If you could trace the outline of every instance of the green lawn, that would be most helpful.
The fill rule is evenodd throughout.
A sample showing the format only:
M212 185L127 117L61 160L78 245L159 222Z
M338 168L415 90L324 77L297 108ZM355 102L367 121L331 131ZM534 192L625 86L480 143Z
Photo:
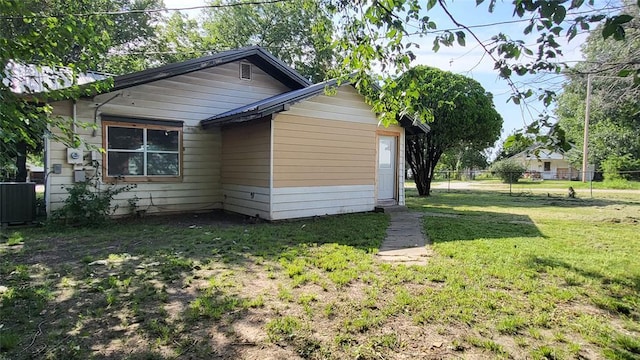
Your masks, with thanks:
M538 180L520 179L511 186L518 189L557 189L566 190L570 187L576 189L616 190L640 190L640 181L615 180L611 181L599 181L587 182L563 180ZM490 189L488 188L508 189L509 185L504 183L498 179L481 179L468 181L451 180L451 183L469 183L475 187ZM449 180L443 179L433 180L433 184L446 184Z
M345 359L418 358L471 358L560 359L583 358L635 359L640 357L640 197L589 200L527 195L513 196L486 191L438 192L431 198L418 198L409 190L408 205L412 210L425 212L424 223L435 254L424 267L382 263L375 257L389 220L384 214L356 214L274 224L209 224L205 221L144 221L121 223L101 229L23 229L3 233L0 248L0 359L49 358L53 359L120 358L140 359L279 358Z

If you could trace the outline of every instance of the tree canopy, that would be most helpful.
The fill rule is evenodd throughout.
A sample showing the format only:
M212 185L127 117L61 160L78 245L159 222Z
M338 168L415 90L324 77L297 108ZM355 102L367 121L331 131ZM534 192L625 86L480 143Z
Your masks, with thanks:
M508 158L528 149L530 147L535 143L535 137L531 135L523 134L519 132L515 132L514 134L509 135L505 141L501 144L500 149L496 157L496 160L500 160Z
M110 49L139 41L150 34L150 24L156 17L147 13L121 13L109 16L106 12L139 9L162 5L160 0L82 0L74 1L50 0L30 0L20 1L0 0L0 99L0 165L17 159L17 181L26 180L25 160L27 151L37 149L49 126L57 126L66 133L67 142L72 142L70 128L63 119L51 117L46 100L77 97L93 88L109 86L109 82L101 82L83 89L78 86L77 79L79 74L102 68ZM44 90L56 90L46 92L46 99L43 94L32 94Z
M66 5L59 1L4 1L0 2L0 12L3 16L0 27L0 163L6 163L16 157L23 162L26 157L27 147L36 148L48 124L48 107L35 104L18 95L12 89L16 82L27 82L32 79L21 78L20 70L23 65L36 64L40 66L39 71L54 76L59 65L69 65L68 73L72 78L74 73L87 70L97 65L97 55L105 52L109 37L108 33L97 27L94 22L72 16L51 17L38 15L45 11L77 13L83 11L82 2L73 2ZM18 180L26 179L26 170L23 164L18 164ZM53 82L66 80L58 78Z
M337 66L335 53L332 47L333 37L333 24L328 12L319 1L297 0L291 0L285 2L261 4L254 6L230 7L206 11L202 26L204 36L207 42L219 50L225 50L252 45L258 45L266 49L316 83L327 79L327 72Z
M345 75L357 70L358 78L354 83L363 90L370 87L372 73L383 72L374 82L384 79L390 86L385 86L385 91L393 92L396 77L387 75L400 74L411 66L417 37L434 35L433 50L437 51L442 46L464 45L473 38L495 63L496 71L512 85L514 102L521 102L535 95L533 90L518 88L511 79L512 75L549 71L559 72L566 67L555 60L562 52L559 38L572 38L582 31L590 31L598 23L597 37L620 40L624 39L638 12L624 13L617 4L607 3L600 7L595 6L593 0L519 0L507 5L491 0L476 0L476 4L490 13L498 6L512 6L514 18L522 20L521 35L497 32L489 44L479 40L473 28L460 22L455 14L450 11L447 0L400 0L361 2L346 0L318 0L262 1L240 4L231 0L208 3L217 11L205 17L204 23L212 26L208 34L198 24L180 15L173 15L166 24L158 11L163 5L160 0L84 0L73 1L50 0L0 0L0 122L3 155L16 150L15 145L22 141L33 144L31 131L45 128L48 123L46 105L27 110L24 99L12 93L8 82L16 75L11 73L11 63L36 64L43 69L65 67L69 69L68 77L89 70L102 69L120 73L140 69L172 60L223 49L216 47L218 42L229 41L225 46L260 44L291 63L314 80L324 77L323 70L336 63ZM398 113L407 110L406 103L418 99L421 83L404 84L405 93L393 107L376 102L376 109L394 109L383 113L383 122L394 122ZM456 27L449 29L440 29L428 12L436 8L441 9ZM533 132L545 126L551 127L548 139L559 139L549 119L543 117L529 126ZM311 42L294 35L281 44L271 36L286 36L286 30L300 31L311 36ZM553 98L553 91L541 89L540 98L548 104ZM636 82L640 79L637 67L625 68L623 75L633 75ZM330 40L334 42L339 59L326 46ZM70 87L64 97L78 96L76 87ZM535 35L535 45L529 47L526 38ZM392 97L381 94L385 102L394 101Z
M449 178L452 178L460 180L464 177L472 179L474 175L474 169L484 169L488 164L488 159L487 152L483 149L477 149L463 144L450 148L443 153L439 162L434 171L435 172L447 171L449 174Z
M154 34L143 41L129 44L129 49L120 47L113 51L114 59L108 63L110 72L121 74L163 64L178 62L205 55L222 51L255 45L263 47L316 83L329 77L328 72L338 67L338 59L332 46L334 31L333 24L328 12L319 1L299 0L290 0L282 2L259 2L244 6L224 6L231 3L213 0L210 4L212 8L205 9L196 20L178 11L154 26Z
M415 83L420 84L415 97L410 97L411 101L404 103L402 107L410 114L420 119L425 118L433 119L430 124L431 131L426 134L407 136L406 159L411 168L419 194L425 196L430 195L430 187L436 165L445 151L455 147L462 147L480 150L492 145L499 137L503 120L494 107L492 96L477 81L463 76L424 66L418 66L407 71L399 78L395 87L387 92L393 92L398 97L406 93L405 86L409 86L413 89Z
M411 0L377 1L364 3L345 0L331 0L331 4L340 20L338 45L345 53L345 64L353 70L359 71L361 78L359 83L368 86L367 73L378 67L386 71L396 71L400 73L410 66L418 46L417 39L426 36L433 36L433 52L444 46L465 46L470 39L484 50L486 56L494 62L497 74L508 82L512 90L512 101L522 105L535 98L549 105L556 97L555 91L537 86L523 87L517 85L514 76L542 72L561 72L568 67L557 58L562 54L561 38L571 40L579 33L593 31L596 25L602 24L597 30L597 36L619 40L625 37L626 26L637 14L620 12L622 7L614 3L608 3L598 6L591 0L519 0L509 4L491 0L476 0L477 11L492 13L499 6L512 7L514 20L508 24L509 33L498 31L489 42L484 42L475 34L475 28L460 21L460 15L450 11L448 0ZM543 113L539 118L528 124L527 132L538 134L538 140L553 145L566 146L560 127L554 126L556 120ZM441 10L455 26L443 30L430 14L435 9ZM396 114L386 114L385 122L393 122ZM416 92L408 88L407 97L417 97ZM393 76L384 78L386 82L392 83L396 80ZM491 16L486 16L487 24L491 24ZM636 69L627 75L638 74ZM519 27L521 33L512 30Z
M630 157L631 160L640 159L640 91L631 77L622 77L618 75L635 72L638 67L637 60L640 55L640 21L635 18L626 25L625 39L620 40L604 39L596 33L590 34L583 48L585 60L574 67L569 73L567 82L559 98L556 112L561 126L566 132L568 140L576 145L569 153L570 160L576 165L581 164L586 101L587 77L591 77L591 86L589 140L589 163L594 163L599 170L603 162L609 158ZM638 13L638 6L628 4L625 12Z

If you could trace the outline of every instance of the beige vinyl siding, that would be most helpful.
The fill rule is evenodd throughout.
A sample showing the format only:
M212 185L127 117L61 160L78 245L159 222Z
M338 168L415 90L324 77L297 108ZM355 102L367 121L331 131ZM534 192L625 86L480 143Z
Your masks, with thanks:
M274 162L273 166L274 188L347 185L369 185L375 182L375 135L376 125L372 124L356 123L291 115L284 112L276 117L274 123Z
M291 106L290 110L285 114L321 119L370 124L378 125L378 120L370 105L366 104L364 99L351 85L345 85L337 89L334 95L321 94L302 102Z
M276 95L291 90L253 64L252 79L248 81L239 78L239 61L226 64L136 86L129 88L99 95L92 99L92 107L103 103L110 99L117 94L122 94L100 107L100 113L112 115L135 117L145 117L184 121L186 126L198 126L199 122L214 115Z
M222 181L224 209L243 214L269 219L270 156L271 130L270 121L266 119L239 126L224 128L222 132Z
M164 120L177 120L183 122L182 180L170 183L159 181L138 183L136 189L118 195L116 203L120 206L117 214L125 214L128 210L127 198L138 196L138 209L154 212L192 211L221 208L223 200L221 171L222 163L222 136L219 129L199 130L199 121L228 110L288 91L287 87L252 64L252 79L248 81L239 78L239 61L226 64L95 96L77 103L77 117L79 122L97 125L96 136L92 136L90 129L78 129L84 142L98 148L102 147L102 137L101 114L127 117ZM62 164L62 174L50 174L47 198L51 209L60 208L68 193L62 187L73 185L73 166L66 163L66 146L60 143L49 143L48 162L50 170L54 164ZM241 158L233 159L233 155L229 156L228 180L238 179L245 165L252 165L251 160L269 164L269 151L263 152L260 144L257 150L250 145L244 148L245 153L235 154ZM267 178L266 193L268 193L268 171L262 174L245 176L245 184L264 184ZM54 104L54 113L65 116L72 116L72 103L67 101ZM252 153L261 153L262 158L254 158ZM97 119L94 110L100 105Z
M60 142L52 142L49 137L45 137L45 145L47 154L45 174L49 174L46 178L46 195L47 211L55 210L61 207L68 194L64 188L73 185L73 165L67 163L67 146ZM84 144L96 149L102 148L101 128L98 128L95 137L92 136L92 130L89 128L78 127L77 132L83 140ZM69 121L69 127L72 121L71 117L73 109L71 100L53 103L53 113L56 115L66 116L64 119ZM89 103L85 101L78 101L77 108L77 122L82 123L91 124L93 115L86 106ZM61 164L62 174L55 174L52 172L54 164ZM82 148L86 156L90 156L89 152L83 144ZM60 132L56 129L51 129L55 134L60 135ZM87 165L86 169L90 169Z
M273 143L273 182L271 210L272 220L367 211L374 210L376 197L377 139L378 120L364 100L351 86L344 86L337 90L337 96L320 95L291 106L290 110L279 114L274 118Z
M270 129L270 122L265 120L255 122L242 126L224 128L222 131L222 184L230 184L263 187L269 187Z
M70 117L72 116L73 108L73 102L70 100L63 100L65 101L60 101L52 103L52 115L57 116L65 116Z
M148 213L192 211L203 211L222 207L222 190L220 173L221 161L221 135L219 130L202 131L198 128L183 126L182 181L167 183L161 181L136 184L136 188L118 195L113 203L119 207L114 215L123 215L129 212L127 199L138 196L137 209ZM53 164L62 164L62 173L58 175L51 173L48 177L48 196L49 210L59 209L63 204L68 192L63 188L73 185L73 165L67 164L66 159L66 146L58 142L48 142L48 171L52 170ZM99 125L94 138L91 129L78 128L78 132L85 143L97 149L102 147L102 129ZM88 107L86 102L78 102L78 122L92 123L93 110ZM90 151L82 146L86 158L90 159ZM98 171L102 174L102 156L100 156ZM89 161L85 161L85 169L90 169ZM103 188L111 185L100 183ZM123 184L115 184L116 188Z

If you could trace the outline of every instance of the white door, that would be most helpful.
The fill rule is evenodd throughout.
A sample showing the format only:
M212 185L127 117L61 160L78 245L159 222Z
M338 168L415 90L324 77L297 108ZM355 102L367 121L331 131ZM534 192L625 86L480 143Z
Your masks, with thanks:
M396 137L390 136L379 136L378 163L378 200L387 200L394 199L395 195L396 159Z

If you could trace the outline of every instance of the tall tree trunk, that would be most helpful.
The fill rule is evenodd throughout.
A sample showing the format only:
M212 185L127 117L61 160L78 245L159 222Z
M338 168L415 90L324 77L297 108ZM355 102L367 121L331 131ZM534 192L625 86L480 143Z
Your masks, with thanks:
M425 196L429 196L430 194L432 180L435 174L435 168L443 152L436 144L436 139L429 133L426 138L426 149L425 147L426 155L426 161L425 166L428 170L428 179L426 191Z
M420 196L428 195L428 189L429 185L427 181L427 172L424 167L425 163L424 138L427 135L421 134L419 135L412 135L407 137L406 150L406 157L412 172L416 187Z
M443 150L439 148L430 132L429 134L424 134L407 136L406 143L406 156L418 191L418 195L423 196L427 196L431 195L431 184L436 166L442 155Z
M431 184L434 174L435 167L443 151L437 147L431 134L421 134L419 135L412 135L407 137L406 158L411 168L418 193L421 196L429 196L430 192Z
M17 171L15 181L18 182L27 182L27 170L26 166L27 150L27 142L22 141L16 144L17 155L16 158L16 163Z

